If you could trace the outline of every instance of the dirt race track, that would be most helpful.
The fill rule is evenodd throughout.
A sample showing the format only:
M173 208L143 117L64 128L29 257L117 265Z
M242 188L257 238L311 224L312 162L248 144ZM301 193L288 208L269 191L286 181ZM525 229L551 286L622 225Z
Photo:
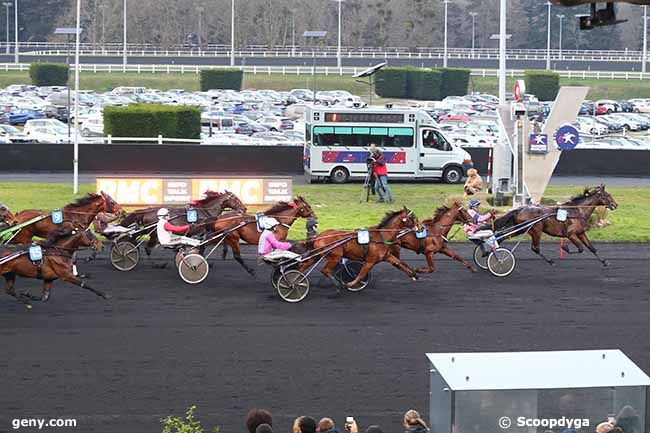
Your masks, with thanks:
M111 294L110 302L75 287L57 283L50 303L29 311L7 296L0 297L0 432L10 432L12 418L77 418L77 429L42 429L51 432L159 433L161 416L180 413L194 403L205 428L220 424L222 433L243 433L243 417L250 407L263 406L273 411L275 431L288 432L295 415L332 416L342 424L345 416L353 415L363 427L376 422L388 433L399 432L402 413L413 406L428 418L428 367L424 352L619 348L650 373L650 246L629 244L600 245L600 251L612 264L605 269L590 255L572 256L551 267L531 255L526 244L517 249L518 265L512 276L501 280L484 273L471 274L450 260L439 258L437 272L414 283L386 264L374 271L374 285L363 292L328 300L332 288L318 276L307 300L295 306L270 297L269 268L259 266L257 279L250 278L234 261L215 260L207 281L196 288L182 283L173 268L153 269L148 262L128 274L114 271L105 257L81 268L91 274L90 284ZM19 280L19 288L40 292L40 282ZM557 243L542 245L549 256L558 257ZM455 246L466 257L471 257L470 245ZM246 249L246 260L254 263L254 249ZM419 264L422 258L406 254L411 264ZM158 261L166 260L164 250L155 256Z

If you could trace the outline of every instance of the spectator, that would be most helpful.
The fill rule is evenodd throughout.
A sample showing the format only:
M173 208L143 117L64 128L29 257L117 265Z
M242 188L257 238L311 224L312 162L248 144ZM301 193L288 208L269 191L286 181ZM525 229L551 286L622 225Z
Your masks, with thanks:
M373 174L375 178L375 189L379 196L379 202L393 203L394 201L391 190L388 184L388 175L386 161L382 153L377 147L375 143L370 143L370 153L367 159L372 166Z
M629 405L625 405L618 414L616 418L616 426L622 429L626 433L641 433L644 431L640 421L640 417L637 412L633 407ZM619 431L614 433L620 433Z
M323 418L319 421L318 425L318 429L320 433L340 433L338 429L336 429L335 425L332 419L330 418Z
M465 198L472 195L476 194L482 190L483 186L483 182L481 177L476 169L472 168L467 171L468 177L464 186Z
M405 413L404 417L404 421L405 433L428 433L429 429L425 422L421 419L420 414L414 410L410 410Z
M249 433L255 433L259 425L266 424L272 427L272 416L270 412L264 409L260 409L254 408L249 411L246 417L245 422L247 428Z
M273 433L273 431L272 427L268 424L264 423L266 424L260 424L256 429L255 433Z
M607 422L603 422L597 425L596 429L596 433L611 433L614 428L614 425L608 421Z
M317 429L317 425L315 420L308 416L303 416L298 419L298 428L300 433L316 433Z

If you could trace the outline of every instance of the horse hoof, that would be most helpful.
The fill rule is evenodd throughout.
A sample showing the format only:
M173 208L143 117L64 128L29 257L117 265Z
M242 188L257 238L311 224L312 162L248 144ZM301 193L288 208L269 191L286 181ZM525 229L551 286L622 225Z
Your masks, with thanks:
M602 262L604 268L605 267L609 267L610 263L609 262L605 260L605 261Z
M470 267L469 270L473 273L477 273L478 271L476 268L472 267Z
M25 308L29 310L30 310L34 307L30 304L25 304Z
M555 262L553 260L549 260L548 262L550 266L555 266Z

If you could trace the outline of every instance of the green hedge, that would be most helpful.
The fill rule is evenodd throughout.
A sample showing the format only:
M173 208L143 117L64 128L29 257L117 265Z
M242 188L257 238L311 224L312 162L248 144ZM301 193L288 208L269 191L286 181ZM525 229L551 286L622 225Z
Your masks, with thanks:
M124 107L108 106L104 109L104 134L119 137L156 137L160 135L167 138L179 138L196 139L200 138L201 126L201 112L199 107L175 106L148 104L132 104Z
M525 75L526 93L533 94L541 101L554 101L560 89L560 78L559 74L551 71L531 70L526 70Z
M441 99L441 92L442 74L439 70L423 69L417 69L409 74L409 84L408 82L409 92L408 97L413 99L422 100L437 100Z
M462 96L467 95L470 76L470 69L454 68L443 68L439 69L442 75L442 82L440 95L441 99L450 96Z
M206 91L214 89L222 89L241 90L243 79L243 71L236 69L205 69L200 71L200 83L201 91Z
M375 92L378 96L386 98L408 98L408 74L410 68L396 67L385 67L377 72L375 79Z
M29 74L33 85L38 86L65 86L68 84L69 74L69 69L68 65L59 63L31 63L29 70Z

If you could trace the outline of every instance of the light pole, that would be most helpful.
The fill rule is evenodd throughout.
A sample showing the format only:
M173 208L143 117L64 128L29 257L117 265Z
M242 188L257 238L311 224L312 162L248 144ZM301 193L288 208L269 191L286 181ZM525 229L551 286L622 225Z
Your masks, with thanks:
M126 67L126 66L128 62L127 57L127 0L123 0L123 67L125 71Z
M448 6L449 0L443 0L444 6L444 50L443 67L447 68L448 62Z
M235 66L235 31L234 27L235 23L235 0L231 0L231 45L230 62L230 66Z
M19 33L18 16L18 0L15 0L14 7L15 30L15 38L14 59L15 63L19 63L19 38L18 31Z
M102 34L101 39L102 51L105 47L105 15L106 5L102 4L100 7L102 14Z
M204 11L204 9L201 5L196 8L198 15L198 47L199 55L201 54L202 46L202 15Z
M80 59L80 36L81 30L80 26L81 4L81 0L77 0L76 19L76 25L75 29L76 37L75 62L75 91L74 110L75 114L74 121L75 128L74 129L74 145L73 168L73 190L74 194L78 194L78 186L79 182L78 175L79 169L78 165L79 153L79 130L78 132L79 124L78 112L79 104L79 91L80 69L79 65Z
M472 52L471 50L472 57L474 57L475 47L475 19L478 14L479 13L474 12L470 12L469 14L472 18L472 41L471 46Z
M559 51L558 56L559 60L562 60L562 42L563 24L563 20L566 16L563 14L558 14L557 17L558 17L560 21L559 38Z
M296 34L295 23L295 9L292 9L292 57L295 57L295 46L296 42L295 38Z
M546 70L551 70L551 9L552 5L551 1L546 3L548 12L547 15L547 45L546 66Z
M337 57L337 67L341 68L342 64L341 53L341 49L342 27L342 3L346 0L335 0L338 4L338 34Z
M499 104L505 105L506 101L506 42L507 38L506 31L506 16L507 18L506 9L507 7L506 0L500 0L500 13L499 36L499 81L498 79L499 87Z
M643 18L644 22L643 29L643 43L642 66L642 73L646 73L647 55L647 35L648 31L647 26L648 19L647 12L647 6L644 5L644 13Z
M2 4L5 6L6 10L6 54L8 55L10 54L9 35L9 9L12 5L12 3L10 2L3 2Z

